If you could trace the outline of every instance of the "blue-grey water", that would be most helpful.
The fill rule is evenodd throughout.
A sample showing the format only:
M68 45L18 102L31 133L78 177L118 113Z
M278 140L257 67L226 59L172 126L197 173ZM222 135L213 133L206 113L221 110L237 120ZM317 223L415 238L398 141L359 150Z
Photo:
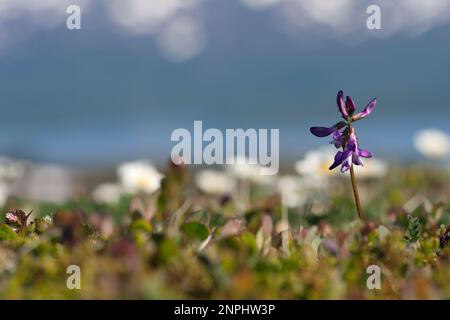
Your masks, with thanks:
M312 125L330 125L339 120L334 97L340 88L351 94L361 109L375 95L379 103L371 116L356 125L362 146L384 157L399 159L416 157L411 138L416 130L432 127L449 131L450 115L450 25L443 25L417 37L396 36L350 44L328 39L310 47L295 43L279 30L268 25L258 13L232 8L207 21L208 41L206 49L192 60L180 63L169 62L161 56L148 36L127 35L110 28L104 17L91 15L84 17L83 30L72 32L63 27L37 31L0 48L0 154L35 160L82 165L112 164L127 159L146 157L159 161L169 157L171 147L170 134L176 128L192 128L194 120L203 120L204 127L227 128L280 128L281 157L292 159L300 157L306 150L324 145L324 141L310 135L308 128Z

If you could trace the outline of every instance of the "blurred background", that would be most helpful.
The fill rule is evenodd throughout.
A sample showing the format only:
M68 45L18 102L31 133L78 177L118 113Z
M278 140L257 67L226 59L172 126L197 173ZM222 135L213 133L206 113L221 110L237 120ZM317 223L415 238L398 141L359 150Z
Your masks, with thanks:
M450 91L448 87L450 60L450 2L446 0L359 1L343 0L232 0L228 1L198 0L105 0L0 0L0 155L37 162L48 162L84 168L113 167L122 161L148 157L158 164L168 159L172 145L169 134L176 128L192 128L194 120L202 120L205 128L280 128L281 163L298 160L306 151L323 143L309 133L310 125L332 125L338 117L335 104L335 93L340 89L353 96L360 109L372 98L378 97L378 105L374 113L357 128L363 146L385 158L402 161L418 160L412 137L416 131L426 128L448 129L450 114ZM373 3L381 7L381 30L369 30L366 25L367 7ZM81 30L66 29L67 7L73 3L81 7Z

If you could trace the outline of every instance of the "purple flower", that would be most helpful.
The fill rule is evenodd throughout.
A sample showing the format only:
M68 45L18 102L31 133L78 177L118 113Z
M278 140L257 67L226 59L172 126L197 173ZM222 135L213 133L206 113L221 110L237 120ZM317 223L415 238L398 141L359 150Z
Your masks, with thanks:
M346 103L344 101L343 92L344 91L340 90L337 95L337 101L338 109L341 113L343 118L346 119L349 117L349 113L347 109Z
M376 99L371 100L364 110L354 115L356 110L356 106L353 100L350 96L346 96L345 101L343 92L342 90L337 93L337 101L338 109L342 116L347 121L342 121L337 123L331 127L311 127L310 130L313 135L320 137L325 137L331 135L333 139L330 143L334 145L338 149L342 148L342 151L338 151L335 156L333 164L328 168L331 170L341 165L341 173L349 170L352 165L363 165L363 164L360 158L371 158L372 154L368 151L359 148L358 143L358 139L356 135L355 130L352 126L352 122L354 122L364 118L372 112L376 104Z
M353 127L352 129L345 147L343 151L338 151L336 155L333 163L329 169L331 170L335 168L341 164L341 171L342 173L350 169L352 164L364 166L360 158L371 158L372 154L369 151L360 149L358 147L357 137L356 136Z
M353 100L350 96L347 96L346 99L346 108L350 116L351 115L352 115L356 109L356 106Z
M342 147L343 145L343 139L345 134L345 130L341 130L343 129L334 131L332 136L333 140L329 143L331 144L335 144L333 145L338 149Z
M311 127L310 130L311 133L318 137L325 137L337 131L347 125L346 124L346 123L342 121L340 122L335 124L334 126L330 127Z
M374 97L369 103L363 110L363 111L353 116L352 117L352 122L357 121L364 118L370 114L372 112L376 105L377 100Z
M355 110L356 110L356 106L353 100L350 96L346 96L345 102L344 99L344 95L342 90L340 90L337 95L337 101L338 109L341 113L342 117L347 120L347 119L352 117Z

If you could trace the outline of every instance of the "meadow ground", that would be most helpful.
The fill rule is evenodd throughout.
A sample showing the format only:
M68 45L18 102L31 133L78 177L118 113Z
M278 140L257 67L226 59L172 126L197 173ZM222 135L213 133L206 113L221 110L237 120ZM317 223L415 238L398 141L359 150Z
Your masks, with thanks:
M295 192L303 199L294 206L289 195L280 191L272 180L261 183L241 180L230 194L214 195L203 192L196 186L188 168L168 164L159 190L150 194L139 192L122 194L115 203L102 203L87 196L77 197L63 204L31 201L17 197L9 199L0 217L0 299L160 299L164 298L211 299L414 299L450 299L450 242L448 233L450 221L450 175L444 168L419 166L391 167L383 178L366 178L358 180L364 211L363 220L357 220L349 180L346 176L327 177L326 185L310 183ZM69 290L67 268L72 264L80 267L80 289ZM381 272L379 289L369 289L367 284L370 273L367 268L372 265L379 267ZM27 220L26 215L32 208L33 212Z

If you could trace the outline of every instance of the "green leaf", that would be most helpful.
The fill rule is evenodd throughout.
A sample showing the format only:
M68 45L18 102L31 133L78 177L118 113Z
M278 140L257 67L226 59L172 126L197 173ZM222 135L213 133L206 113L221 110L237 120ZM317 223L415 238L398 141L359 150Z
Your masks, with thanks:
M201 240L205 240L208 236L209 235L209 231L207 227L203 224L196 222L189 222L191 223L186 223L181 226L181 230L186 233L189 238L196 238Z
M18 237L14 230L5 224L1 224L0 227L0 241L11 241L17 239Z
M209 216L208 212L203 210L199 210L194 212L189 216L189 220L191 221L202 222L208 221L207 220Z
M152 231L152 225L147 221L143 219L140 219L135 221L131 224L130 229L131 233L134 234L138 232L144 232L148 233Z
M408 226L404 238L407 243L414 243L418 241L420 236L421 230L421 225L420 221L418 217L408 216Z
M224 225L225 221L224 215L220 213L216 213L212 215L211 220L209 225L212 227L218 227Z
M243 232L241 235L241 241L244 249L245 248L246 248L250 254L255 254L258 252L258 248L256 238L252 233L248 232Z

